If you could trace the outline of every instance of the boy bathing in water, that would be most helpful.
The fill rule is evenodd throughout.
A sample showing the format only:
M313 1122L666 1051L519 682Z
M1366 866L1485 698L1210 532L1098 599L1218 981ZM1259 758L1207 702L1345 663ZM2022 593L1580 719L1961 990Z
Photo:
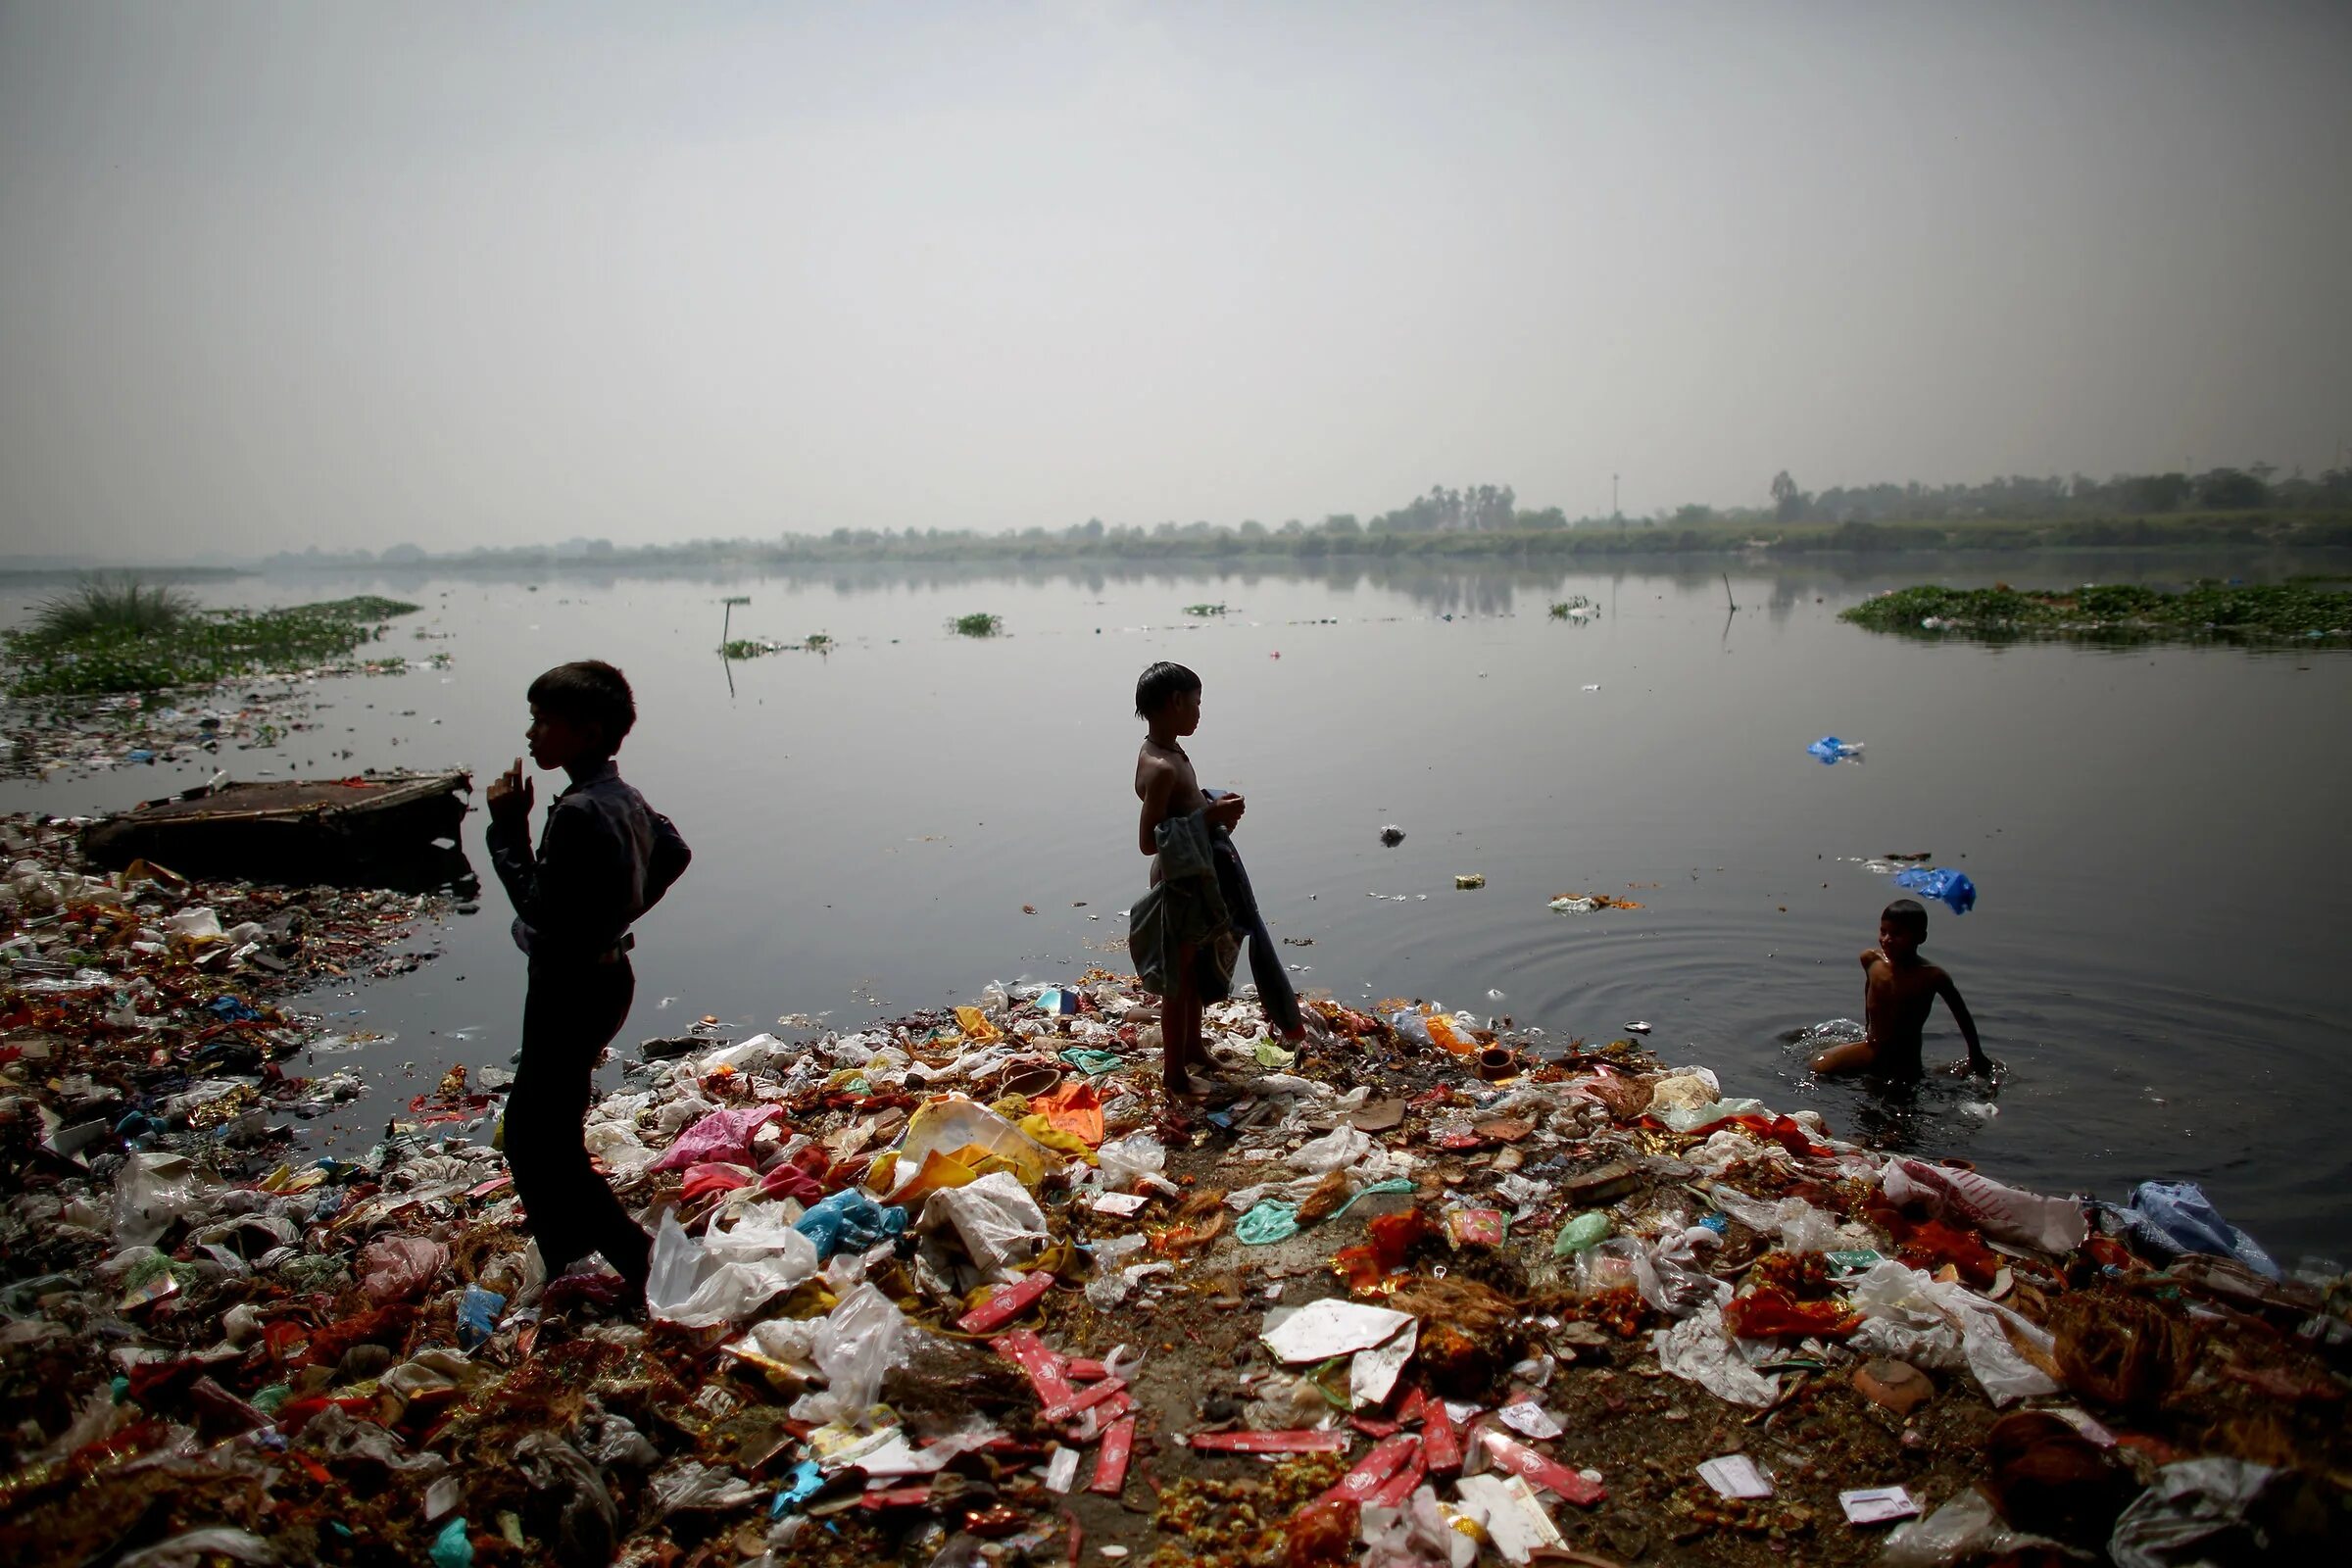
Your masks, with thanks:
M1922 1075L1922 1031L1936 998L1943 999L1969 1050L1966 1063L1951 1063L1951 1072L1989 1073L1994 1065L1983 1053L1973 1019L1948 973L1921 958L1918 950L1926 939L1928 920L1924 906L1906 898L1887 905L1880 919L1880 947L1859 956L1866 974L1865 1006L1866 1040L1826 1049L1811 1059L1811 1070L1819 1074L1867 1073L1887 1077L1916 1078Z
M1199 676L1183 665L1163 662L1151 665L1137 682L1136 709L1149 727L1137 760L1134 787L1141 804L1138 850L1153 858L1152 891L1135 906L1130 944L1150 986L1162 995L1163 1082L1170 1096L1193 1096L1191 1069L1214 1070L1201 1039L1202 1001L1223 998L1243 937L1250 943L1252 970L1270 1021L1289 1040L1303 1038L1297 1001L1256 909L1246 874L1227 835L1246 813L1240 793L1202 791L1182 741L1200 726L1202 688Z
M505 1115L504 1151L550 1281L590 1252L600 1252L626 1281L626 1305L642 1307L652 1242L591 1166L582 1132L597 1061L627 1017L634 991L629 926L658 902L687 866L691 855L674 826L617 775L612 757L636 720L633 693L620 671L603 661L560 664L528 688L531 721L526 738L533 762L567 773L570 782L551 803L535 856L528 835L534 790L520 760L487 787L488 844L493 863L514 906L514 935L529 965L520 1055Z

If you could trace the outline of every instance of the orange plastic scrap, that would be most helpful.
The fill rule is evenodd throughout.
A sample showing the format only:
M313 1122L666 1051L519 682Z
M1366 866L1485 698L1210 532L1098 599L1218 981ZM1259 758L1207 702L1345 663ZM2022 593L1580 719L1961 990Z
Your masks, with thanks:
M1799 1301L1785 1289L1768 1285L1736 1298L1724 1308L1724 1323L1738 1337L1816 1336L1839 1341L1851 1335L1863 1321L1862 1316L1836 1300Z
M1083 1079L1066 1079L1050 1094L1031 1099L1032 1109L1043 1113L1051 1126L1078 1138L1092 1148L1099 1147L1106 1137L1101 1098L1092 1084Z

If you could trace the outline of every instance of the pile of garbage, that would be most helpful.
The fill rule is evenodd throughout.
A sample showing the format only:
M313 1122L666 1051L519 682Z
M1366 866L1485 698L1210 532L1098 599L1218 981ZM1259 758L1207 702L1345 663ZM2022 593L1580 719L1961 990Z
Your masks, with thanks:
M1529 1037L1425 1004L1309 1004L1306 1039L1286 1045L1248 997L1209 1008L1205 1035L1223 1070L1202 1102L1163 1095L1156 1002L1100 970L1068 985L993 987L976 1004L854 1031L731 1038L713 1023L645 1046L587 1122L589 1148L657 1238L643 1315L596 1261L546 1279L495 1147L426 1129L368 1155L235 1177L199 1152L159 1158L113 1131L70 1156L23 1160L6 1245L0 1545L22 1561L537 1563L1213 1563L1444 1568L1501 1562L2116 1563L2316 1559L2344 1541L2352 1288L2284 1271L2185 1186L2148 1184L2121 1207L2019 1192L1965 1167L1863 1150L1623 1041L1540 1054ZM437 1094L459 1115L485 1099L456 1071Z
M77 868L78 821L14 816L0 822L0 1164L20 1178L5 1248L14 1279L59 1249L43 1224L42 1174L107 1177L119 1191L159 1171L205 1168L218 1181L263 1175L287 1157L299 1122L361 1097L365 1084L349 1069L309 1077L286 1069L293 1057L336 1050L346 1038L280 1004L299 992L410 969L431 955L402 946L405 938L452 907L446 896L330 888L290 889L225 882L195 882L143 860L106 875Z
M0 751L0 777L86 776L131 766L208 762L227 752L272 750L325 727L317 714L319 680L337 675L403 675L416 669L449 669L452 656L436 652L416 661L394 654L328 666L253 674L222 686L83 698L0 702L7 743Z

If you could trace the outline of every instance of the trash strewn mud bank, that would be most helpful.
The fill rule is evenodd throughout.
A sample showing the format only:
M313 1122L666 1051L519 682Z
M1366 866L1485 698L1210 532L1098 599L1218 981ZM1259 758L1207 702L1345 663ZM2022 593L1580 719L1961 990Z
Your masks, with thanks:
M1920 636L1952 635L1983 640L2056 638L2104 642L2329 640L2352 638L2352 591L2325 588L2310 580L2264 585L2208 580L2176 592L2130 584L2088 585L2064 591L2017 590L2003 584L1982 589L1957 589L1929 584L1887 591L1840 612L1840 618L1871 629Z
M499 1083L454 1071L365 1159L309 1161L221 1135L217 1101L266 1126L290 1098L269 1014L215 968L259 953L240 920L220 959L172 948L187 897L131 886L118 906L50 874L60 887L11 910L9 991L6 1262L0 1546L23 1562L1100 1563L1239 1564L2169 1562L2194 1560L2156 1544L2207 1525L2288 1561L2341 1549L2348 1466L2346 1282L2285 1272L2180 1189L2145 1190L2129 1212L2014 1191L1980 1173L1855 1149L1810 1112L1787 1117L1622 1041L1542 1064L1472 1021L1400 1002L1360 1012L1320 1002L1296 1053L1268 1038L1253 1001L1211 1007L1208 1037L1228 1075L1202 1106L1163 1099L1155 1004L1102 972L848 1033L731 1040L714 1027L645 1045L590 1118L589 1145L657 1235L650 1323L616 1309L618 1278L596 1267L542 1280L496 1151L444 1133L496 1112ZM132 972L170 996L137 1030L108 1015ZM139 938L62 954L51 934L122 921Z

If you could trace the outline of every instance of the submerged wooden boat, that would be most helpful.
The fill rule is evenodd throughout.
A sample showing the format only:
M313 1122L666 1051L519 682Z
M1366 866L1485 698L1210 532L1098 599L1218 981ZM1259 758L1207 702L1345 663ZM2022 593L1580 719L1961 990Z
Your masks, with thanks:
M90 825L81 836L84 857L97 863L118 868L141 858L175 870L263 878L291 873L304 880L361 863L380 864L430 853L435 840L455 840L472 788L468 771L375 773L339 779L225 782L148 802Z

